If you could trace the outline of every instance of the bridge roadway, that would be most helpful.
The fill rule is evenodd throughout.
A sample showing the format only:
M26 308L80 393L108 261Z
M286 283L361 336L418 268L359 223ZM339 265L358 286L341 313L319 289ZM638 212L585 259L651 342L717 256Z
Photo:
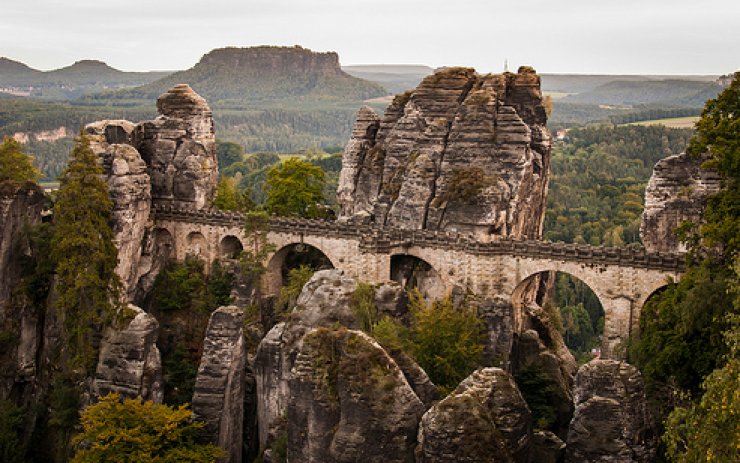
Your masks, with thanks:
M412 256L426 262L432 269L427 276L429 294L439 297L456 285L486 297L500 296L510 300L515 304L514 326L520 322L518 302L522 293L534 276L547 271L565 272L581 280L592 289L601 302L605 312L605 328L602 352L607 356L620 356L625 341L637 325L640 310L649 296L672 280L678 280L683 272L684 257L679 254L649 253L642 248L620 248L521 240L500 240L481 242L469 236L452 232L390 229L374 226L291 218L271 218L268 239L276 248L267 260L267 272L262 285L267 294L275 294L282 284L281 270L285 257L298 245L314 247L323 253L334 266L361 280L373 283L390 280L399 256ZM154 212L155 224L154 239L168 242L176 259L183 259L188 254L198 254L208 262L232 255L252 243L244 235L245 217L241 214L216 211L192 211L159 206Z

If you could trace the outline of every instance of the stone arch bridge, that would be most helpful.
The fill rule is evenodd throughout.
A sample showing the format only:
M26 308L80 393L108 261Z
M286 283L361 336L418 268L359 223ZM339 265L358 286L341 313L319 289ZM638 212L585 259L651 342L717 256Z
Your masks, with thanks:
M594 291L605 311L605 326L602 353L607 356L619 355L614 351L620 343L628 338L638 322L640 311L647 298L670 281L679 279L683 270L683 257L679 255L647 252L643 249L612 248L533 241L500 240L489 242L479 242L465 235L446 232L378 228L373 226L290 218L272 218L267 239L276 247L267 262L268 271L263 281L263 288L267 294L276 294L282 283L280 269L287 249L296 246L317 248L336 267L361 280L373 283L390 280L394 259L411 256L426 263L444 292L457 285L483 296L503 295L513 300L532 277L546 271L565 272L581 280ZM208 262L233 255L249 244L243 233L244 215L212 211L193 211L161 207L155 210L155 237L164 235L174 248L170 253L180 260L190 253L199 255Z

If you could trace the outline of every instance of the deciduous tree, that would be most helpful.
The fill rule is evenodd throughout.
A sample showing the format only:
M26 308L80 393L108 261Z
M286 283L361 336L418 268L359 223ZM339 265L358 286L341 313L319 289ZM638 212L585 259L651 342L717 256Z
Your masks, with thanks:
M17 182L36 181L42 176L39 170L34 167L30 156L26 155L21 144L11 137L5 137L0 145L0 181L9 180Z

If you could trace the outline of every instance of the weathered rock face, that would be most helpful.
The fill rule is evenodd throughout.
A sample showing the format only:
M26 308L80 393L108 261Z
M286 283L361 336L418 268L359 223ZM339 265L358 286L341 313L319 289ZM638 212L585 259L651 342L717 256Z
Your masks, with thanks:
M136 149L129 145L135 125L127 121L100 121L85 126L85 132L91 140L91 148L101 159L113 205L113 225L114 241L118 250L118 263L116 270L124 286L127 300L133 301L138 275L139 260L142 253L142 242L148 227L150 227L151 191L150 177L147 172L147 166Z
M679 242L674 230L685 221L699 222L708 197L719 191L720 179L715 171L700 168L703 160L684 153L665 158L656 163L645 193L645 205L640 228L640 235L646 250L653 252L678 252L685 251L685 246Z
M23 251L13 247L17 245L24 227L40 223L42 218L42 211L46 205L46 201L43 192L39 186L30 182L22 184L11 182L0 182L0 277L3 284L0 287L0 307L4 307L7 303L14 288L13 282L16 274L19 269L11 264L12 260L17 257L13 251Z
M123 398L134 398L138 397L158 403L162 403L163 398L162 367L160 353L156 345L159 332L159 325L155 317L130 304L126 310L134 317L122 329L108 328L101 343L98 361L92 391L95 396L100 397L112 392L120 394Z
M118 249L118 264L116 270L123 283L128 301L142 302L164 262L171 256L172 238L152 229L151 209L158 204L168 204L190 209L200 209L210 207L215 191L218 175L212 114L205 100L184 84L173 87L158 99L157 106L160 116L153 120L136 124L123 120L105 120L89 124L84 128L93 150L100 158L114 205L113 216L114 240Z
M643 382L640 372L633 366L626 363L612 360L593 360L579 369L574 390L575 413L568 432L566 455L566 462L652 462L655 454L655 436L651 427L646 405Z
M357 281L344 275L342 270L326 270L315 273L303 289L297 301L297 306L287 322L281 322L274 326L260 342L254 362L258 402L258 416L260 443L263 448L274 435L273 426L287 409L289 396L289 381L293 364L304 335L313 328L324 326L331 326L337 323L350 328L360 328L349 306L351 298L357 286Z
M560 437L564 438L573 413L572 396L573 380L578 368L574 358L567 348L559 332L544 309L535 304L528 304L524 309L522 330L516 337L512 348L511 359L512 370L516 376L526 370L533 369L546 377L553 389L553 393L548 397L548 402L556 411L557 417L553 428Z
M449 68L428 77L413 91L396 97L381 120L367 107L359 111L351 139L345 150L337 196L342 208L340 220L371 222L409 229L451 230L474 234L482 239L497 237L519 237L538 238L541 233L549 171L551 137L546 127L546 115L541 96L539 76L530 68L522 67L517 74L479 75L469 68Z
M212 113L206 101L187 85L180 83L159 97L156 107L161 115L154 120L142 122L136 126L132 135L132 143L138 150L148 166L152 184L152 199L155 204L168 204L191 209L202 209L210 205L217 184L218 171Z
M4 342L0 342L0 399L7 398L16 381L26 382L32 380L37 371L37 355L40 342L38 327L40 323L38 310L24 303L14 304L14 292L17 288L21 278L19 260L28 252L27 243L24 239L24 230L41 222L43 210L47 203L42 190L38 185L31 183L19 184L12 182L0 182L0 332L13 334L10 338L6 335Z
M401 370L387 353L370 337L357 330L320 328L307 333L295 360L290 385L290 398L287 413L288 461L317 462L407 462L412 460L417 424L425 408L407 382Z
M285 429L280 429L292 395L290 384L297 356L302 347L304 336L314 328L341 326L352 329L359 329L360 325L349 304L358 283L347 275L341 270L323 270L315 273L305 286L297 301L296 307L285 321L274 326L260 342L254 361L254 368L258 401L257 405L260 443L263 448L269 447L269 443ZM394 365L400 369L408 386L422 398L417 401L428 403L435 399L434 387L424 372L409 358L400 355L397 361L394 357ZM403 298L403 290L400 286L389 283L376 288L375 300L381 313L403 317L399 305ZM396 354L390 353L391 358Z
M538 430L533 432L532 437L532 444L530 450L530 461L534 463L562 463L565 455L566 444L556 435L549 431Z
M419 429L416 453L417 462L528 462L531 436L531 416L527 406L511 376L500 368L484 368L474 372L459 385L456 390L424 414Z
M203 353L195 383L192 407L195 418L206 423L205 435L212 442L225 450L228 456L222 461L237 463L242 462L242 447L244 408L246 352L243 331L243 310L235 306L220 307L212 313L207 329L203 347Z

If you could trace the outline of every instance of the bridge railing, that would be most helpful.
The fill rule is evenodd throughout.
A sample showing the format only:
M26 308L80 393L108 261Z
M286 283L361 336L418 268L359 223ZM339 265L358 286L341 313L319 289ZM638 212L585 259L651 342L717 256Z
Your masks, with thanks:
M352 239L357 240L361 251L385 253L400 249L408 249L412 247L432 248L457 251L477 255L506 255L527 258L543 258L606 265L617 265L682 272L684 268L684 254L650 253L643 248L594 246L582 244L553 243L545 241L504 239L482 242L472 236L449 231L395 229L373 225L284 217L271 217L270 230L277 233L299 234ZM197 211L161 205L153 209L157 221L167 220L202 224L220 227L243 227L246 218L244 214L210 210Z

